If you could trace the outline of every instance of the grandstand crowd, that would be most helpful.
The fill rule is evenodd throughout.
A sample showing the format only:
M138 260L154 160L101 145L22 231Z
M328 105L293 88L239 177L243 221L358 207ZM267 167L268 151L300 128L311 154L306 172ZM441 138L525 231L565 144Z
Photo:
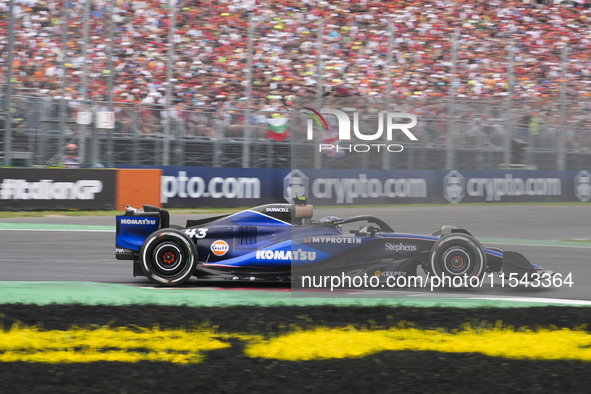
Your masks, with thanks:
M514 107L521 118L556 117L561 85L561 55L563 45L568 44L567 96L575 102L577 122L587 122L586 96L591 96L591 11L586 1L494 0L404 0L396 1L352 0L331 1L309 0L182 0L177 4L172 77L172 98L178 109L184 106L245 109L247 105L248 13L254 14L252 109L275 111L287 108L296 100L313 100L316 95L318 58L322 56L323 96L383 99L390 83L392 103L416 99L404 109L435 119L442 118L447 111L440 105L450 93L450 82L455 81L454 96L460 99L504 99L508 94L508 46L514 46ZM114 0L114 70L108 68L109 38L109 1L91 1L88 49L88 96L93 101L108 100L107 84L110 72L114 73L113 101L121 103L164 104L167 80L167 42L170 25L168 0ZM38 0L15 0L14 83L17 92L62 98L61 70L64 3ZM82 99L84 0L70 0L68 4L67 69L66 100ZM7 62L8 0L0 0L0 31L1 59ZM389 42L388 25L393 25L394 35L391 71L386 70ZM456 74L452 77L452 44L454 32L458 32ZM320 19L323 23L322 47L318 47L318 32Z

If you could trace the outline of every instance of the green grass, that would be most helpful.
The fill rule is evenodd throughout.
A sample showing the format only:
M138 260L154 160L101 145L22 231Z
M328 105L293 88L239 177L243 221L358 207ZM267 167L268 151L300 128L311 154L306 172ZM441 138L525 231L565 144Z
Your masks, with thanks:
M555 206L584 205L584 203L578 202L560 202L556 203L540 202L538 203L476 203L454 204L416 204L350 205L315 206L315 209L330 209L353 208L387 208L434 207L455 209L455 207L466 206L521 206L525 205L544 206ZM0 211L0 219L7 218L32 217L65 216L111 216L120 214L124 211L114 210L93 210L89 211L69 210L63 210L61 211ZM202 207L200 208L167 208L171 214L227 214L250 208L251 207L221 208ZM591 240L587 241L573 240L579 242L591 242Z
M591 239L582 240L578 239L579 240L575 239L568 239L563 241L574 242L576 242L591 243Z

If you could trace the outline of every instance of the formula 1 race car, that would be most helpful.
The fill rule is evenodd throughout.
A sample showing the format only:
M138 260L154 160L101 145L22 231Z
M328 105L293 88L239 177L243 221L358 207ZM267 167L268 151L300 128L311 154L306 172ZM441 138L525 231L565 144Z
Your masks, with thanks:
M348 275L363 275L380 276L382 281L391 276L417 275L418 266L429 275L439 277L476 277L480 279L487 273L516 274L519 278L552 273L532 264L521 253L504 251L497 248L485 248L466 230L448 226L430 235L396 233L387 223L375 216L365 215L347 218L326 217L316 221L312 220L314 208L301 196L291 204L281 203L263 205L231 214L196 220L188 220L185 228L170 225L170 216L167 210L147 205L141 210L128 206L124 215L116 216L116 259L121 260L133 260L133 276L145 276L153 283L164 286L176 286L184 283L194 275L199 279L245 281L291 281L296 272L317 275L339 272ZM346 233L342 227L358 226Z

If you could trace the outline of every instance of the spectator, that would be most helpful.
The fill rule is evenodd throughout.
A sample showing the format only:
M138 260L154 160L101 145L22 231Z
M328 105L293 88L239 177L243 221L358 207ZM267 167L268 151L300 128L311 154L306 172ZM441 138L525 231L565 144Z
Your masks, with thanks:
M72 143L67 145L66 150L66 154L62 158L63 168L80 168L82 163L81 159L77 154L77 148L78 150L77 144Z
M591 76L589 70L589 10L577 4L525 4L520 0L511 0L495 3L472 0L457 2L427 0L419 5L408 0L399 2L379 1L364 3L341 1L300 3L293 0L259 0L254 8L256 19L253 65L255 69L253 92L258 97L285 96L314 85L318 53L315 45L318 18L324 19L324 86L338 95L384 95L385 60L387 56L387 24L395 23L394 63L392 72L393 96L443 97L447 94L451 61L451 32L457 28L461 34L458 48L457 93L466 97L503 96L506 92L506 47L512 38L516 43L515 70L517 79L515 95L525 97L557 95L561 43L568 42L572 50L570 57L572 72L579 74L572 87L575 95L591 95L591 89L586 82ZM179 98L197 86L211 98L232 92L244 95L248 24L246 5L236 2L223 2L187 0L179 4L175 27L174 96ZM140 101L150 93L165 91L167 39L169 26L168 12L161 1L134 2L117 0L114 9L115 37L114 89L134 94L133 99ZM50 91L60 90L61 72L58 55L61 51L61 26L51 22L62 17L61 4L35 0L27 2L17 0L16 15L17 22L15 67L16 77L26 88L43 86ZM89 63L89 90L102 98L107 98L108 64L108 1L93 1L90 18ZM81 82L83 1L70 1L66 65L70 87L78 90ZM2 16L6 17L8 0L0 0ZM3 24L1 33L6 33L7 24Z
M268 129L266 137L274 141L281 141L289 138L289 133L287 125L289 119L278 113L274 113L271 117L267 118L267 127Z
M508 95L507 46L513 41L515 78L514 91L516 113L526 100L536 100L536 108L549 107L559 96L561 81L561 49L566 42L569 46L567 84L569 98L591 97L591 42L590 9L576 2L524 2L520 0L487 1L483 0L368 1L336 1L258 0L255 5L241 1L181 0L178 5L175 30L172 78L172 100L181 99L180 106L191 104L222 103L245 96L247 91L248 13L251 9L255 15L253 59L252 110L284 111L286 97L315 99L318 59L322 55L324 93L338 97L383 98L390 87L392 101L426 102L422 117L443 111L435 104L428 104L430 99L448 97L451 78L451 33L456 29L460 32L455 73L455 95L462 99L503 99ZM170 23L166 1L152 0L136 1L116 0L113 18L115 30L113 70L109 70L109 2L105 0L92 1L89 25L87 88L93 101L109 100L108 81L112 71L114 100L132 103L161 104L166 91L167 40ZM13 78L18 89L30 89L48 97L62 96L61 54L66 53L67 99L75 100L82 90L84 1L75 0L64 3L36 0L15 0L15 34ZM8 0L0 0L0 57L6 58ZM56 22L63 18L62 4L69 4L67 48L62 48L62 25ZM385 70L388 53L388 25L393 25L395 34L391 70ZM438 136L443 129L441 117L432 121L428 129L434 143L444 140ZM316 46L320 18L324 21L323 48ZM555 112L548 111L538 117L540 123L552 122ZM586 112L579 105L569 108L573 116ZM144 132L150 134L161 128L143 125ZM527 131L530 119L521 130Z

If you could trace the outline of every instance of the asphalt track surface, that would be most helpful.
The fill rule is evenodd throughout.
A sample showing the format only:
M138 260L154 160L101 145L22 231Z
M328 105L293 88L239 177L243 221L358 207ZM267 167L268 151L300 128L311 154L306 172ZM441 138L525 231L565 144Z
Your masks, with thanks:
M344 217L366 214L373 214L386 221L398 232L429 234L437 230L443 225L452 225L468 229L475 237L549 241L581 239L591 239L591 205L535 205L457 206L315 209L314 219L329 215ZM0 281L89 281L140 286L152 286L147 279L132 277L131 262L114 260L114 232L104 232L4 230L0 232ZM386 291L389 297L473 297L483 298L526 297L577 300L591 300L591 243L581 243L577 246L533 245L525 240L518 245L485 243L486 246L494 246L523 253L530 261L550 270L566 275L571 274L574 284L570 286L536 288L520 286L511 289L506 282L503 288L497 278L492 286L488 281L478 289L424 289L406 288ZM114 217L47 217L0 219L0 223L27 223L114 226ZM184 225L186 220L205 217L209 215L172 215L171 224ZM188 286L204 286L211 287L213 283L200 283L196 280L191 280ZM370 291L363 293L367 296L377 293L383 298L386 294L382 291Z

